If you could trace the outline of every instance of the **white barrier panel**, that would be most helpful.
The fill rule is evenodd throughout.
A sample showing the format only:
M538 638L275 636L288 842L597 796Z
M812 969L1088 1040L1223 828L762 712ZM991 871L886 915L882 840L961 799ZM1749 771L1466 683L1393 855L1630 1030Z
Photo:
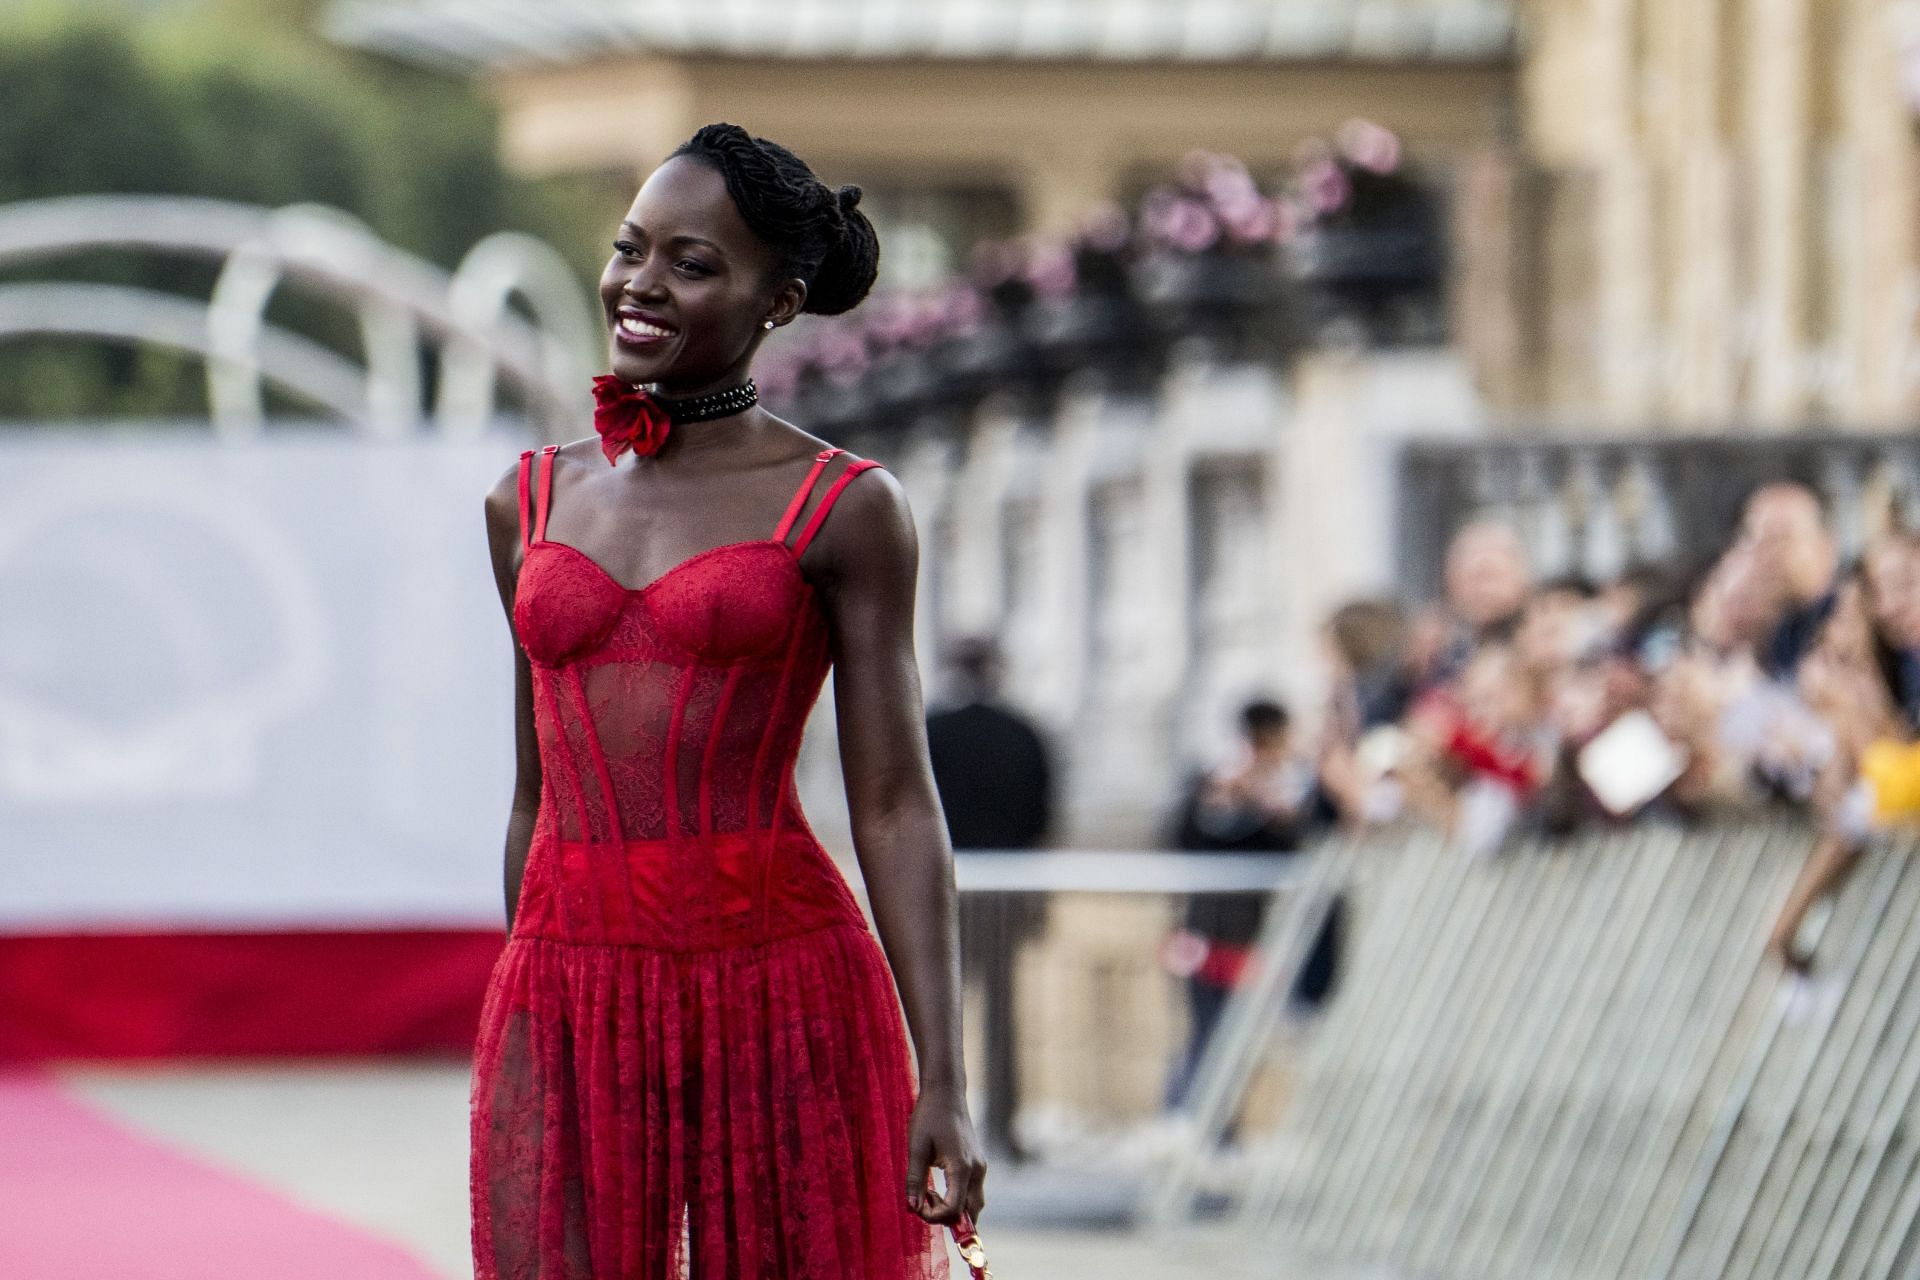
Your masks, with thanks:
M1340 992L1301 1057L1288 1113L1227 1190L1231 1226L1247 1246L1284 1254L1304 1272L1330 1267L1403 1280L1869 1280L1920 1275L1920 987L1920 855L1909 832L1868 851L1818 932L1811 983L1784 975L1762 947L1813 838L1790 824L1684 830L1649 827L1546 844L1517 843L1498 858L1466 861L1429 838L1336 847L1316 857L1292 901L1338 885L1352 900L1354 925ZM1195 1087L1194 1137L1153 1187L1143 1207L1161 1229L1183 1228L1197 1216L1204 1149L1244 1094L1247 1064L1263 1052L1282 973L1300 949L1292 911L1271 916L1254 982L1233 1000Z
M523 445L504 433L477 442L369 441L321 429L280 429L238 448L191 431L24 430L0 435L0 473L7 477L0 548L0 930L501 924L500 858L511 785L511 639L488 564L481 500Z

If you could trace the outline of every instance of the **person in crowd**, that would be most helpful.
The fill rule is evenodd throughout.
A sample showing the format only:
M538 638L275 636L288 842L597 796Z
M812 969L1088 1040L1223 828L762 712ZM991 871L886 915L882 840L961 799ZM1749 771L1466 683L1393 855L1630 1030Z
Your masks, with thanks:
M1373 728L1398 721L1406 711L1413 695L1414 675L1410 665L1407 614L1396 601L1376 599L1350 601L1335 612L1325 628L1323 639L1331 687L1328 731L1353 739Z
M933 774L954 849L1031 850L1043 844L1053 823L1054 771L1049 746L1031 721L1000 699L1000 649L990 637L965 637L951 644L947 657L948 701L927 715L927 733ZM1015 969L1020 949L1045 929L1045 901L1030 894L971 893L961 896L959 918L963 967L968 981L978 986L983 1006L986 1115L983 1136L992 1151L1014 1162L1025 1157L1012 1126L1019 1107L1019 1066L1017 1058Z
M1834 606L1839 565L1838 549L1818 496L1808 486L1792 482L1775 482L1758 487L1744 506L1739 537L1740 544L1751 550L1759 571L1777 594L1778 617L1759 654L1764 671L1776 679L1790 679L1813 645L1826 618Z
M1862 563L1864 599L1874 627L1877 658L1907 724L1920 727L1920 536L1902 532L1883 537L1870 548Z
M1627 649L1623 635L1642 606L1638 584L1611 595L1578 578L1567 577L1545 584L1527 604L1515 636L1514 649L1524 675L1535 687L1540 702L1535 736L1543 761L1539 783L1521 816L1546 834L1563 834L1585 823L1612 825L1629 816L1609 809L1587 780L1580 765L1582 751L1621 717L1646 705L1649 695L1647 675Z
M1598 586L1593 600L1604 632L1618 652L1661 666L1683 631L1689 583L1669 566L1641 565L1630 568L1611 581Z
M1611 620L1601 609L1596 588L1578 577L1566 577L1545 582L1526 599L1517 618L1513 638L1516 657L1532 678L1545 685L1586 659L1600 655L1611 638Z
M1764 653L1779 631L1785 604L1765 560L1753 543L1741 538L1709 571L1696 593L1689 616L1690 636L1671 664L1657 678L1653 709L1665 732L1683 746L1689 762L1676 788L1676 799L1685 811L1696 816L1750 810L1771 801L1799 804L1809 800L1814 782L1832 755L1831 735L1792 682L1769 675Z
M1523 661L1513 643L1485 643L1474 654L1454 682L1423 695L1410 712L1409 729L1414 746L1403 772L1410 806L1446 832L1455 846L1474 854L1491 852L1532 810L1550 776L1554 751L1541 683Z
M1446 683L1459 673L1480 645L1510 638L1531 593L1532 577L1525 548L1512 526L1493 520L1478 520L1464 526L1450 541L1444 567L1444 604L1421 619L1412 639L1413 658L1422 689Z
M1618 710L1610 705L1614 682L1604 660L1612 640L1610 617L1603 611L1596 590L1582 579L1567 577L1544 583L1526 603L1514 636L1513 650L1525 678L1536 689L1549 764L1542 770L1538 816L1550 830L1566 829L1582 815L1604 816L1581 790L1572 761L1579 748L1604 728Z
M1808 914L1844 886L1869 838L1879 830L1920 821L1920 734L1910 702L1916 645L1920 638L1920 542L1905 533L1885 539L1869 550L1857 572L1844 581L1817 643L1802 663L1798 678L1809 702L1832 728L1836 751L1819 792L1823 831L1770 933L1769 950L1788 969L1803 971L1810 962L1799 937Z
M1256 698L1240 712L1240 741L1228 760L1191 778L1177 806L1170 834L1174 847L1199 852L1265 854L1293 852L1322 815L1311 760L1296 747L1289 713L1277 702ZM1181 927L1168 939L1163 955L1168 969L1186 980L1190 1018L1189 1037L1166 1083L1166 1105L1178 1108L1188 1097L1198 1063L1216 1028L1230 993L1241 979L1261 927L1268 894L1194 894L1186 906ZM1291 999L1302 1011L1317 1008L1330 995L1339 946L1340 906L1336 902L1296 981Z
M1351 828L1388 822L1399 816L1404 788L1395 775L1404 750L1404 734L1399 727L1412 700L1416 676L1410 659L1408 617L1396 601L1364 598L1347 603L1334 612L1323 632L1322 649L1329 689L1320 732L1318 770L1323 796L1334 816Z

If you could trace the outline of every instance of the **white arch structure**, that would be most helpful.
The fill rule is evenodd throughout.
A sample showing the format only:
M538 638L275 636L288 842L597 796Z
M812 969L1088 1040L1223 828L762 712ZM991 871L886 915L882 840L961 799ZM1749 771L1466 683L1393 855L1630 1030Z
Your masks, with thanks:
M263 386L271 382L374 435L402 435L425 427L419 357L422 336L437 344L441 370L430 423L449 436L477 434L495 415L496 389L503 385L526 403L544 435L586 415L597 327L574 279L555 250L530 236L502 232L480 241L452 274L384 242L348 214L322 206L299 205L273 210L217 200L150 196L85 196L0 205L0 267L78 253L143 251L215 259L223 266L207 301L121 286L39 282L0 285L0 340L42 333L157 345L196 353L206 360L209 402L216 431L226 438L249 439L264 427ZM268 322L267 306L282 282L292 282L355 309L361 323L361 363ZM508 305L517 294L535 318L531 323Z

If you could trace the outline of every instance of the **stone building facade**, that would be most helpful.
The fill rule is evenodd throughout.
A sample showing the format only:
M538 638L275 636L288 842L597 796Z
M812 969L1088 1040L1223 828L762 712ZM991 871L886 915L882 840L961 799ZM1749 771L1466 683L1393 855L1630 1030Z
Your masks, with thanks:
M1913 344L1920 312L1920 185L1914 121L1916 10L1903 0L1531 0L1519 8L1524 35L1515 92L1524 125L1506 235L1526 268L1515 282L1508 350L1487 352L1502 404L1515 420L1577 433L1604 430L1688 432L1791 431L1815 424L1894 429L1909 420L1920 373Z

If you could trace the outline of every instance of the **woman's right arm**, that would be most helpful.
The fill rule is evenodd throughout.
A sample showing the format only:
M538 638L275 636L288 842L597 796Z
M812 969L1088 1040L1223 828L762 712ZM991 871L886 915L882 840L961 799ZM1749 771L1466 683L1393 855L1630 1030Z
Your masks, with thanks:
M515 632L512 612L521 551L521 537L518 492L518 466L509 470L487 495L485 506L487 532L496 584L514 642L514 707L516 772L504 849L504 887L507 929L511 932L522 879L540 800L542 780L537 738L534 724L531 667Z

